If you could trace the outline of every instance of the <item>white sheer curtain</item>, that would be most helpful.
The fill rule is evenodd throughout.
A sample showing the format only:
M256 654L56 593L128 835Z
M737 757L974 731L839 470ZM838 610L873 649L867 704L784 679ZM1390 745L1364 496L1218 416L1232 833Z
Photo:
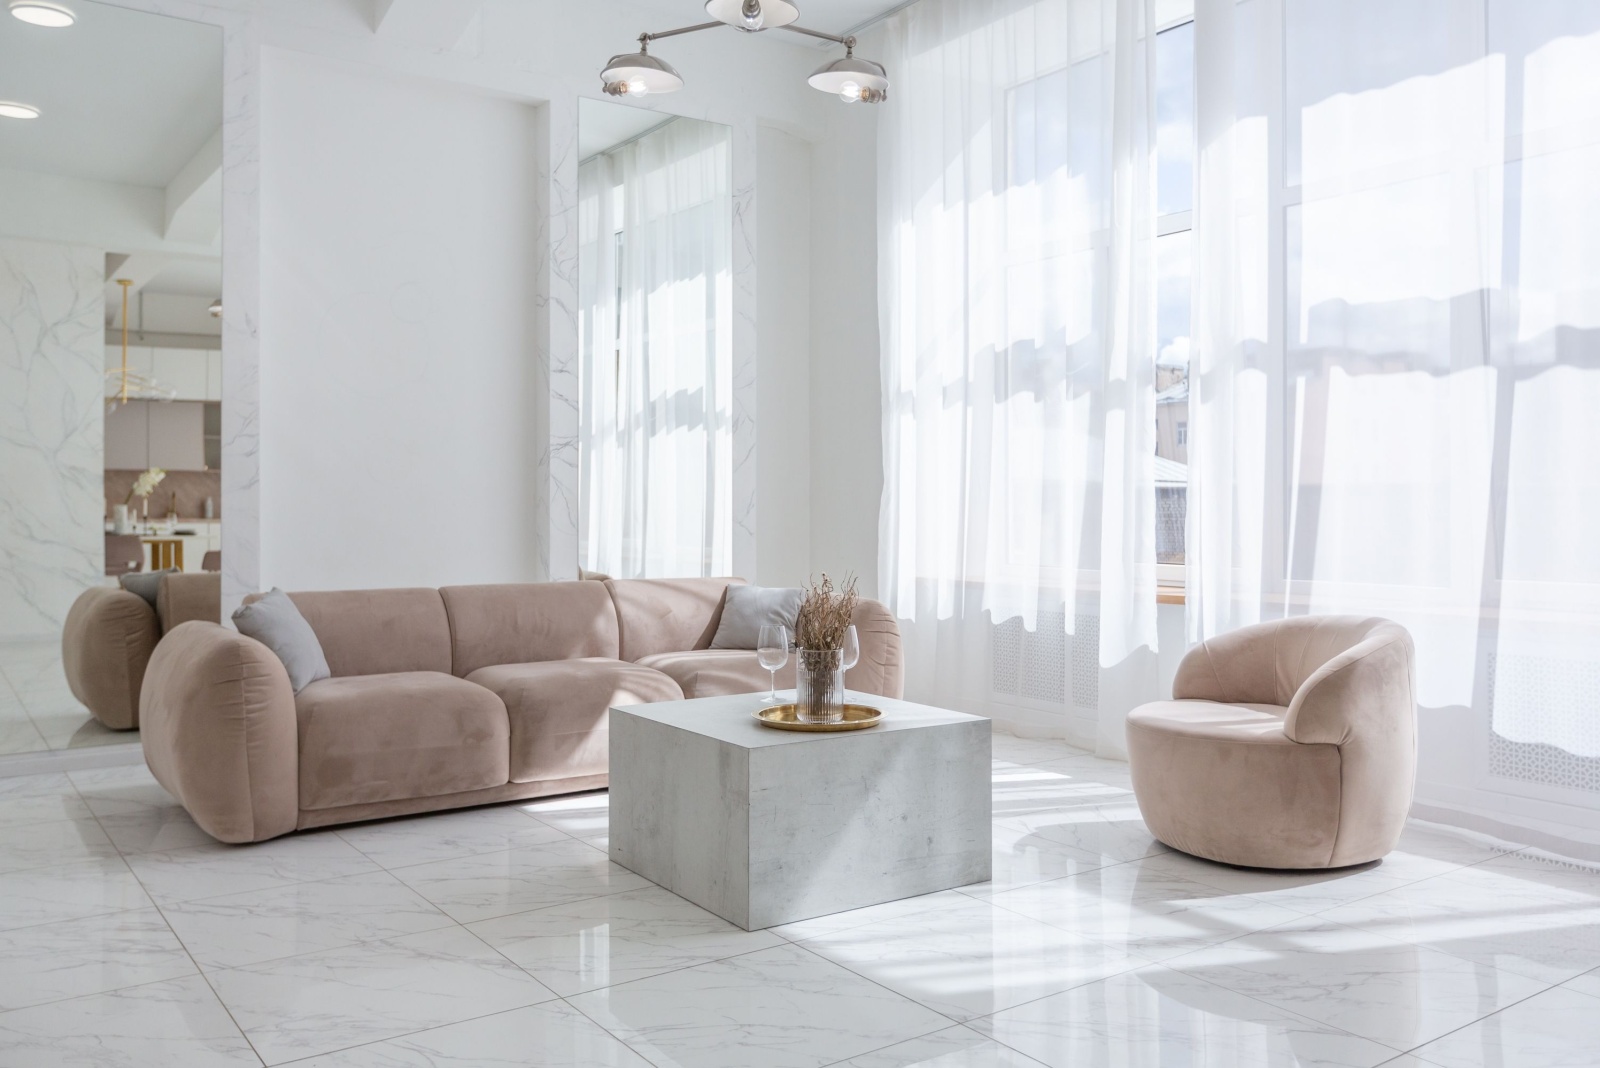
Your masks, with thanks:
M1195 272L1195 354L1191 380L1189 591L1191 638L1261 619L1298 613L1355 612L1390 615L1417 637L1420 704L1455 714L1424 721L1424 752L1450 751L1471 721L1485 727L1490 774L1506 744L1552 746L1581 757L1600 757L1600 554L1594 543L1600 519L1600 255L1600 4L1555 0L1198 0L1196 22L1199 148Z
M1150 0L924 0L888 20L885 53L896 84L880 124L880 286L886 479L880 527L880 582L906 634L910 696L988 710L1030 731L1067 736L1120 755L1126 710L1156 695L1154 496L1155 197L1154 18Z
M726 126L678 119L579 166L582 527L580 533L584 568L619 577L663 577L728 574L731 568L732 377L730 136Z

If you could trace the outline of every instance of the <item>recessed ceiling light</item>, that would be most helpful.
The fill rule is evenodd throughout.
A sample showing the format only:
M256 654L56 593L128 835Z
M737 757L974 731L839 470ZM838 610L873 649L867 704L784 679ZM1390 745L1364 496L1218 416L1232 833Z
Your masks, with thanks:
M0 101L0 117L19 119L30 119L37 118L40 113L38 108L22 103L6 101Z
M74 25L76 18L74 12L64 5L43 0L11 0L9 7L11 14L22 21L39 26L51 28L62 28Z

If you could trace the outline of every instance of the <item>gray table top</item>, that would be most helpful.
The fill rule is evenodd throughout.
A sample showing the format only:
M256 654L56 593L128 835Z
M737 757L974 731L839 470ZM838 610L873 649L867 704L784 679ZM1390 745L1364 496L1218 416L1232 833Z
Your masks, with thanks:
M847 690L846 702L880 708L884 719L876 727L842 732L795 732L764 727L755 720L754 713L764 706L764 693L734 695L612 708L612 712L639 717L748 749L757 749L811 742L844 743L851 739L902 731L979 721L985 717ZM780 697L794 698L792 691L779 691Z

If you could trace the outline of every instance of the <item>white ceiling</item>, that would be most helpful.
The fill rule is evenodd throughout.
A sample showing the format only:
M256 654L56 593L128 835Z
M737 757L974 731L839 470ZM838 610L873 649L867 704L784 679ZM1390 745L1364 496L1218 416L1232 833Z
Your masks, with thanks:
M0 119L0 167L148 187L165 187L220 126L222 117L221 31L217 27L79 0L65 0L79 18L67 29L46 29L23 23L0 10L0 99L23 101L40 108L41 116L27 121Z
M800 12L799 25L839 35L874 17L900 6L904 0L793 0ZM703 0L632 0L635 6L664 16L670 23L648 29L664 29L706 21ZM794 34L779 32L773 35L795 43L803 43L808 39ZM817 46L825 46L824 42L816 41Z
M579 159L583 160L643 133L652 128L670 120L671 116L638 107L580 97L579 104Z
M221 261L214 259L176 259L160 269L154 278L142 288L147 292L213 298L220 297L222 282Z

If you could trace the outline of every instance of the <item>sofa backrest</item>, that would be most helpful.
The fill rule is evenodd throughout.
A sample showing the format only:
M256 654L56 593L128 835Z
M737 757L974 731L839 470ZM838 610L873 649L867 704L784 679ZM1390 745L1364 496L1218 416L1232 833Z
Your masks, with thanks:
M607 580L603 583L614 604L620 632L620 659L631 661L664 652L679 652L709 648L720 621L726 588L731 584L742 584L744 580L735 578L688 578L684 579L663 579Z
M445 587L439 591L449 617L453 672L461 678L482 667L589 657L618 658L619 652L618 616L605 585L593 580L527 584L506 584Z
M162 576L158 588L156 607L162 633L166 633L182 623L194 620L216 623L220 622L221 604L221 574L213 572L174 572Z
M290 593L291 599L317 635L333 677L420 671L452 672L451 625L439 590L424 588L388 589Z

